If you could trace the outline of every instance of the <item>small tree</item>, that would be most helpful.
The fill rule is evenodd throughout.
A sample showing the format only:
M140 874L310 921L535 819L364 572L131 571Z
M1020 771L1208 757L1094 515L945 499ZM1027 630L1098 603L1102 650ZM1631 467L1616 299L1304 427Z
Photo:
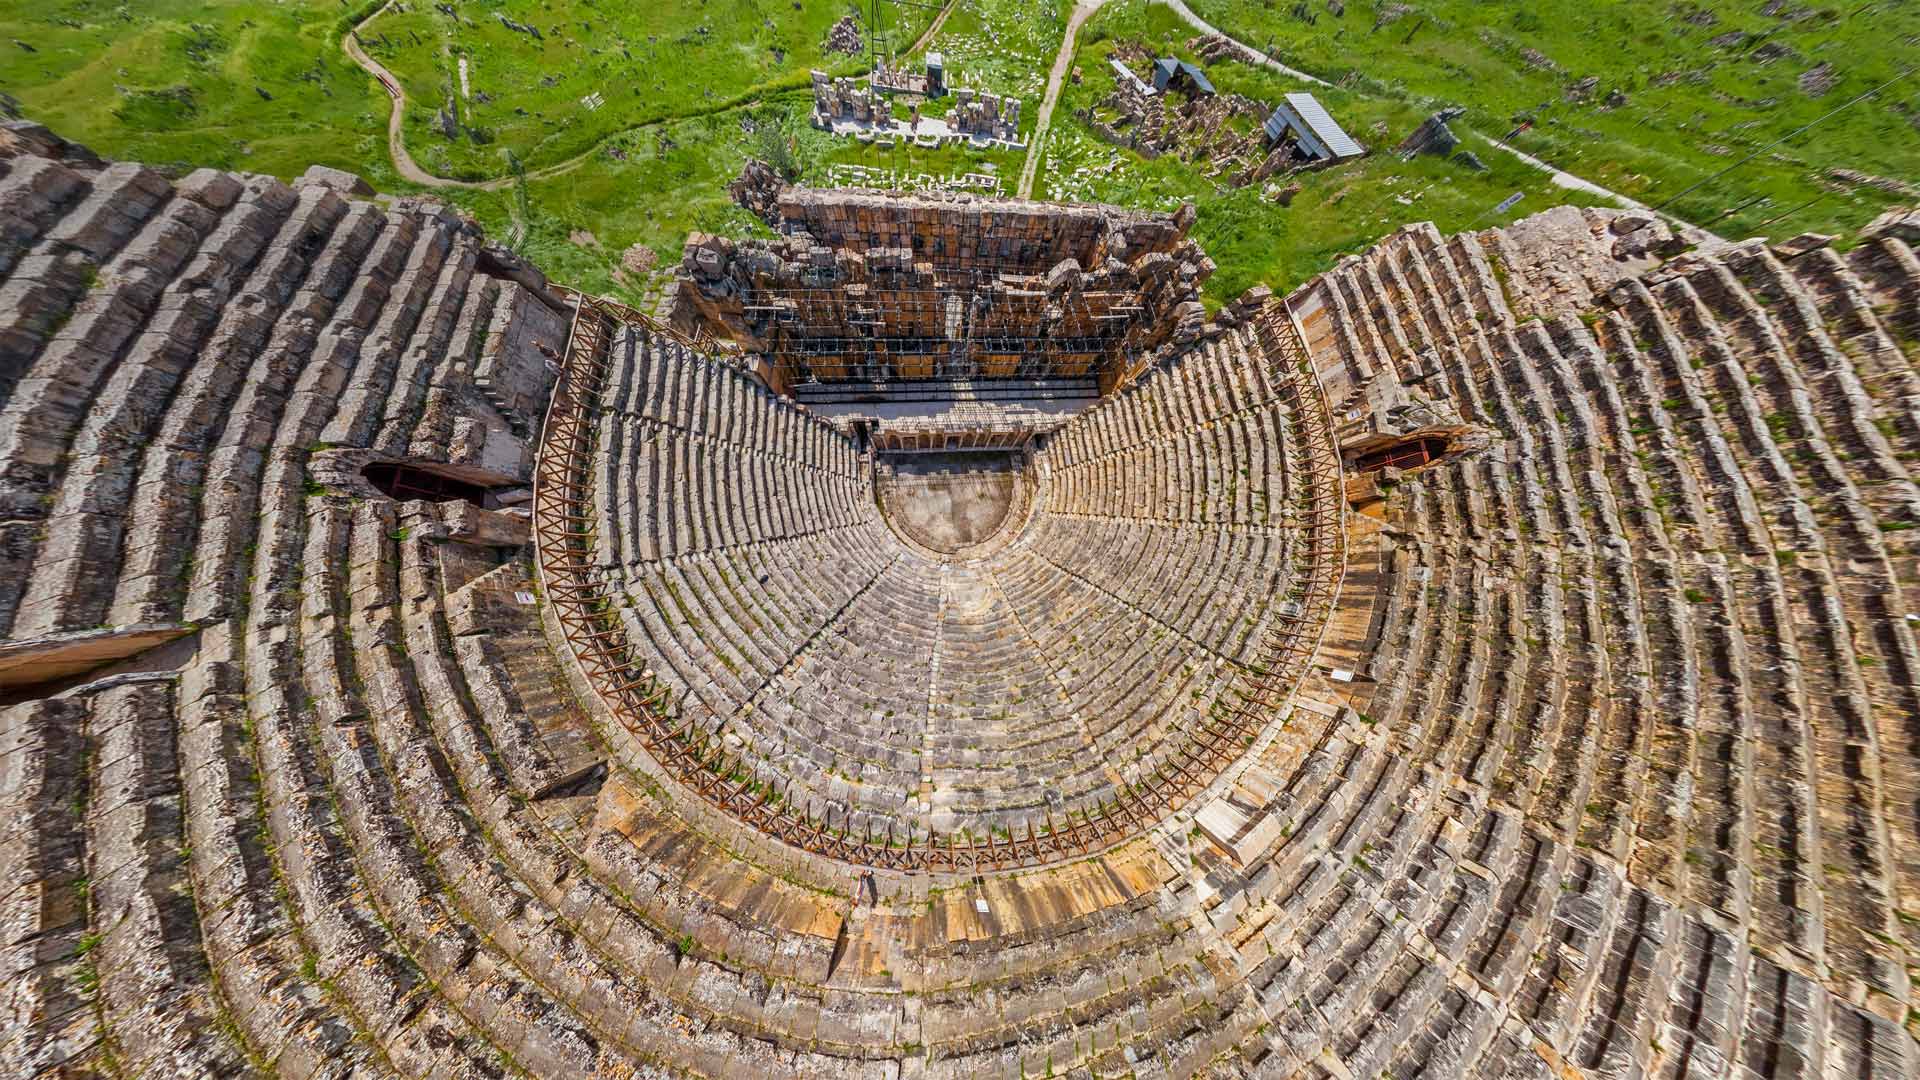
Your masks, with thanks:
M767 164L784 180L790 183L799 181L806 171L811 155L808 148L804 146L802 134L790 113L780 112L757 121L753 132L752 155Z

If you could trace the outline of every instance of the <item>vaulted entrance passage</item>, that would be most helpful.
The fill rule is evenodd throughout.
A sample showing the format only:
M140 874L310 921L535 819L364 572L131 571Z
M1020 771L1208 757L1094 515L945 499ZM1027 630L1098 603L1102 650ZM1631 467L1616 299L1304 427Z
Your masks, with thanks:
M362 472L368 482L395 501L422 500L433 502L464 501L483 507L488 507L488 488L428 469L404 463L380 462L367 465Z
M1020 526L1016 509L1027 502L1021 454L1001 451L985 452L880 454L875 466L876 498L888 523L909 542L942 555L961 554Z
M1395 443L1360 455L1355 461L1355 470L1362 472L1378 471L1385 468L1412 469L1432 463L1445 455L1448 441L1438 437L1419 437Z

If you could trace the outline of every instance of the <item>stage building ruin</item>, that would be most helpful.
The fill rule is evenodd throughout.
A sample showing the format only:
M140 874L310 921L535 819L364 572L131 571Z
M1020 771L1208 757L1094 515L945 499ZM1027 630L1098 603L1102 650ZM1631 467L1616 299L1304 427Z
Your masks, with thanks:
M1187 236L1193 210L1162 215L967 196L906 196L870 191L790 189L778 195L773 216L778 239L741 241L697 233L687 241L675 322L683 330L731 340L755 357L769 389L819 407L873 397L936 400L966 393L983 400L1092 404L1165 348L1193 341L1205 318L1198 290L1214 265Z

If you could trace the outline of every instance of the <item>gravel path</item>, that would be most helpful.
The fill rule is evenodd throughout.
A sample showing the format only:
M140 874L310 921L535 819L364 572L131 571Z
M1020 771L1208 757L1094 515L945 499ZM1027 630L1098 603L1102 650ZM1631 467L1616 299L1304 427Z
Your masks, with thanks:
M1069 17L1062 42L1049 76L1049 80L1016 193L1019 198L1030 198L1038 165L1044 152L1046 138L1059 93L1074 56L1077 31L1103 4L1106 0L1080 0Z

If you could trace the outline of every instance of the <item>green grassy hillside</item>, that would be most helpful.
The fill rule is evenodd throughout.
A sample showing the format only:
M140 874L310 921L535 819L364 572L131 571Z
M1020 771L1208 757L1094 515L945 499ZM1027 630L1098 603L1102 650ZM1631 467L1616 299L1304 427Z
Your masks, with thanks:
M1843 168L1912 183L1920 178L1920 71L1823 121L1820 117L1920 64L1920 5L1884 0L1829 6L1792 0L1738 0L1729 4L1679 0L1350 0L1336 16L1327 0L1188 0L1201 18L1293 66L1366 95L1429 109L1445 103L1467 107L1466 123L1489 135L1504 135L1529 118L1534 124L1515 145L1565 169L1652 205L1673 199L1669 211L1730 237L1855 229L1898 197L1881 191L1837 182L1827 173ZM1759 156L1722 178L1685 190L1757 151Z
M390 6L364 24L358 33L366 51L400 78L411 101L405 136L420 163L437 174L468 179L502 176L501 148L512 148L529 168L538 169L589 151L615 133L641 126L718 112L809 84L808 69L821 67L848 75L864 70L863 59L821 52L830 26L850 9L832 4L795 5L789 0L710 0L704 3L636 4L552 3L523 0L471 0L442 7L410 0L403 11ZM923 8L882 7L888 38L916 35L932 18ZM457 65L467 59L469 96L462 97ZM450 139L438 120L443 110L452 116L456 132ZM604 104L590 110L582 100L595 93Z
M1114 90L1117 79L1108 59L1119 42L1143 44L1151 54L1199 60L1188 42L1193 32L1165 6L1137 0L1113 0L1082 30L1076 61L1083 79L1063 92L1036 195L1166 208L1191 199L1200 209L1193 234L1220 267L1205 289L1208 301L1218 304L1263 281L1278 288L1302 281L1409 221L1432 220L1445 230L1490 226L1556 205L1600 202L1592 196L1555 187L1546 173L1483 146L1476 149L1488 168L1483 173L1426 156L1408 162L1385 150L1424 118L1425 112L1404 101L1341 89L1313 88L1333 116L1371 152L1366 158L1278 179L1301 187L1285 207L1265 195L1260 184L1234 190L1204 176L1209 161L1185 162L1172 155L1151 160L1101 141L1074 113L1097 106ZM1271 103L1303 88L1297 81L1249 64L1222 61L1206 68L1217 90ZM1516 192L1523 197L1509 212L1494 217L1492 207Z
M354 11L335 0L146 0L136 5L90 0L3 0L0 4L0 88L23 113L107 155L183 167L207 165L293 176L315 162L361 171L383 187L394 183L384 146L387 96L340 51L339 38Z
M690 228L743 232L757 226L727 200L724 185L773 130L793 143L808 180L823 183L833 162L861 162L915 172L994 171L1012 186L1023 156L900 147L884 151L807 129L809 67L856 73L865 60L822 51L829 27L856 7L816 0L717 0L622 6L594 0L152 0L136 5L90 0L0 0L0 110L37 119L105 154L183 169L205 164L292 177L316 162L359 172L387 193L421 191L398 174L387 152L388 95L341 51L348 28L409 94L401 133L412 158L431 175L500 187L433 187L563 280L644 300L660 279L621 269L621 253L643 243L670 266ZM1189 0L1204 17L1341 86L1316 92L1374 154L1357 163L1304 175L1289 206L1208 180L1203 163L1150 160L1103 143L1072 116L1113 89L1106 57L1120 39L1192 58L1191 30L1162 5L1114 0L1083 29L1075 61L1084 77L1064 90L1035 194L1163 209L1190 198L1201 206L1197 235L1221 266L1208 294L1216 303L1261 280L1284 288L1407 221L1434 219L1444 230L1496 223L1487 211L1508 194L1524 196L1508 217L1587 198L1552 185L1547 176L1469 137L1489 171L1381 154L1439 104L1464 103L1474 132L1504 134L1522 114L1535 120L1520 147L1649 203L1662 200L1886 80L1920 53L1920 12L1901 2L1821 10L1768 0L1714 9L1644 0L1585 3L1350 2L1336 15L1327 0ZM1679 214L1729 235L1853 229L1900 196L1829 176L1836 167L1916 183L1920 175L1920 76L1892 86L1673 204ZM1023 98L1022 130L1031 133L1072 0L959 0L933 41L961 82ZM1269 102L1300 85L1261 68L1227 61L1210 67L1219 86ZM884 4L885 42L897 49L919 38L936 15L930 7ZM514 159L530 174L522 195L511 186Z

